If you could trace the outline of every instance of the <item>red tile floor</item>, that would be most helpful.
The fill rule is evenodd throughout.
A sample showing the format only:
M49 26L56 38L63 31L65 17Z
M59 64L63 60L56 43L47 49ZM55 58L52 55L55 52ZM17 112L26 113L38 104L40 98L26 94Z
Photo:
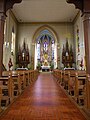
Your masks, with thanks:
M79 110L74 104L68 97L60 86L58 86L53 77L50 73L41 73L37 80L33 85L28 86L24 92L8 109L0 118L0 120L86 120L85 118Z

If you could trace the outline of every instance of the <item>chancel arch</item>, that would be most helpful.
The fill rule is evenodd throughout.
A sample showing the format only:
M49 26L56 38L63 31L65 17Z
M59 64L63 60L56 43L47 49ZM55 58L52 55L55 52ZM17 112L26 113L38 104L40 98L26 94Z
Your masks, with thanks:
M54 69L52 68L57 68L57 46L58 40L56 32L50 27L48 26L43 26L38 29L37 30L34 35L33 38L32 44L34 45L34 53L35 53L33 57L34 57L34 69L36 69L36 67L44 67L42 66L47 67Z

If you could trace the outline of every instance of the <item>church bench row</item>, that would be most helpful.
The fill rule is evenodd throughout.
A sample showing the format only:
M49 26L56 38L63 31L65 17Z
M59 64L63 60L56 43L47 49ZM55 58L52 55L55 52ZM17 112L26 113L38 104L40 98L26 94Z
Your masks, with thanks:
M15 100L16 96L18 97L24 90L26 87L27 86L31 84L33 82L38 78L38 70L30 70L26 71L5 71L2 73L2 77L0 77L0 111L2 111L2 107L3 105L7 106Z
M13 86L12 84L11 86L12 82L11 76L7 76L9 77L2 77L4 78L0 77L0 103L2 106L5 102L6 106L7 106L12 98L12 87L13 89L12 85ZM0 107L1 108L1 105ZM0 109L0 110L1 110L2 109Z
M85 96L85 90L86 76L86 71L74 70L54 70L53 73L54 77L55 76L57 80L64 88L72 97L73 95L73 97L76 102L80 104L83 103Z

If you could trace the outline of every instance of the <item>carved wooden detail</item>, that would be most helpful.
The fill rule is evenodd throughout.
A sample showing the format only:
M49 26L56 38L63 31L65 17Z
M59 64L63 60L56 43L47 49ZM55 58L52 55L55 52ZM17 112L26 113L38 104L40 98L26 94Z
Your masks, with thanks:
M19 3L23 0L0 0L0 13L4 13L6 15L7 10L11 8L12 8L15 3Z
M65 69L65 67L67 68L70 67L68 68L72 67L70 68L74 67L72 66L74 62L74 57L72 48L72 44L69 48L68 41L67 39L66 41L66 45L65 48L63 44L62 57L62 62L64 66Z
M80 9L83 13L90 13L90 0L66 0L68 4L69 3L74 4L76 8Z
M75 7L81 10L82 12L83 10L83 0L65 0L68 2L66 3L71 3L75 5Z
M15 3L19 3L23 1L21 0L6 0L6 11L11 8L12 8Z
M21 49L19 45L19 49L17 55L17 64L18 64L20 68L24 68L28 67L29 62L30 64L29 59L29 52L28 45L26 48L26 44L24 40L23 47L22 45Z

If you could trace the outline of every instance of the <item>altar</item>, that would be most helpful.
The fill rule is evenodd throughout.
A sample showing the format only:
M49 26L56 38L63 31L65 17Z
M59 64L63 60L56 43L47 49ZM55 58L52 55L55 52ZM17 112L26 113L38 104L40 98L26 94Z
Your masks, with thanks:
M50 71L50 66L41 66L42 71Z

